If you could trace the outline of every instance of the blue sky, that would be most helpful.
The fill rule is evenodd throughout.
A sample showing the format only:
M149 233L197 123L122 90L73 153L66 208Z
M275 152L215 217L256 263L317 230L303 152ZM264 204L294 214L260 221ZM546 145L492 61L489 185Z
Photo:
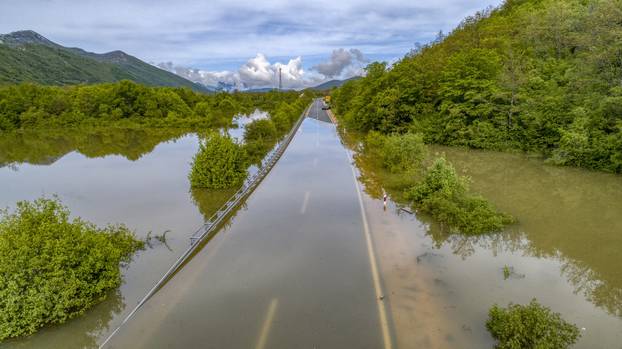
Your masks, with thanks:
M180 1L140 0L3 0L0 4L0 32L4 33L25 29L32 29L54 41L66 46L80 47L93 52L105 52L119 49L153 64L164 63L162 67L194 79L202 79L209 83L220 79L253 87L270 84L268 76L280 67L285 73L285 83L295 87L333 78L343 78L356 73L369 61L378 60L392 61L404 55L418 42L424 43L433 39L440 29L447 33L466 16L491 5L496 6L501 0L440 0L434 1L378 0L339 1L335 0L289 1L192 0ZM324 74L320 74L317 68L325 64Z

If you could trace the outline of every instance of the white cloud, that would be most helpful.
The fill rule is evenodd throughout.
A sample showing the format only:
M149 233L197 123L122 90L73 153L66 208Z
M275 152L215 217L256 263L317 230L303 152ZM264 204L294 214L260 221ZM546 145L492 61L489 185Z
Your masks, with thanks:
M242 89L268 87L278 87L279 69L280 69L282 84L283 88L296 89L314 86L333 78L346 78L362 74L361 64L367 61L359 50L353 49L348 50L340 49L334 51L330 60L319 64L311 70L307 71L303 68L303 61L301 56L290 59L286 64L280 62L272 63L264 54L259 53L239 67L238 71L209 71L176 66L171 62L161 63L156 66L177 74L190 80L210 86L217 86L220 82Z
M1 0L0 5L0 32L31 29L63 45L81 47L90 51L103 52L120 49L147 61L161 62L172 61L179 65L211 70L238 69L232 64L261 52L270 57L306 57L323 55L342 47L355 47L369 55L384 55L388 59L403 55L413 47L414 43L431 41L440 28L447 33L466 16L489 5L499 4L501 0L438 0L433 2L418 0L384 0L381 5L377 0L353 0L345 1L323 0L267 0L250 4L247 0L186 0L182 2L159 0Z

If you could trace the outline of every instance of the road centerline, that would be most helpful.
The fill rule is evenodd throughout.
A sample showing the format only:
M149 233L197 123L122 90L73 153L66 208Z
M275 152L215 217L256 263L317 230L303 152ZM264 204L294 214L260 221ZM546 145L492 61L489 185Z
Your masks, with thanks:
M266 315L264 319L255 349L264 349L266 346L268 336L273 323L274 318L278 304L278 298L273 298L270 303Z
M303 214L305 214L307 209L308 203L310 196L310 191L306 191L304 194L304 197L301 209L300 208L300 213Z

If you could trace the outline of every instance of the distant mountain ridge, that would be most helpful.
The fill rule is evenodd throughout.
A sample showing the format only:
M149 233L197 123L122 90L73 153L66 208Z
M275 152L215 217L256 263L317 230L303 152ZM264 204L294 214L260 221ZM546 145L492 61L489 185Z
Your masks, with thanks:
M89 52L79 48L68 48L53 42L41 35L31 30L0 34L0 83L9 83L32 82L53 85L67 85L72 84L113 82L126 79L147 85L156 86L189 87L196 91L207 92L207 88L170 72L161 69L119 50L101 54Z
M323 83L319 85L313 87L310 89L317 90L326 90L330 89L334 87L339 87L343 85L345 83L349 81L359 79L360 77L361 76L357 76L342 80L330 80Z

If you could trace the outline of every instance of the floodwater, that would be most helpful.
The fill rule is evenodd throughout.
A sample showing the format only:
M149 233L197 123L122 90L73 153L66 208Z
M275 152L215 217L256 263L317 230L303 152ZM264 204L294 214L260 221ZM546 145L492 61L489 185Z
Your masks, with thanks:
M303 348L381 348L388 328L379 317L379 303L370 266L370 259L356 186L350 162L332 124L307 117L281 159L246 202L246 207L198 253L123 326L107 344L105 348ZM319 114L317 101L309 114Z
M202 347L207 348L386 348L386 328L391 345L398 348L493 348L494 341L484 327L488 310L492 304L527 303L534 297L583 329L577 348L622 348L622 176L543 164L541 160L522 155L433 146L432 152L444 153L460 172L472 178L471 188L520 221L502 233L471 237L444 234L426 215L405 213L392 200L385 211L372 172L359 173L364 217L361 213L350 162L333 126L316 104L282 158L226 226L123 326L108 344L112 348ZM126 224L141 237L169 230L166 246L153 240L152 247L140 252L123 271L125 283L104 302L64 325L46 327L33 336L2 342L0 348L95 348L117 328L133 307L188 246L190 235L231 195L231 191L190 190L187 175L192 157L198 148L198 136L183 130L113 130L80 132L54 131L27 133L0 137L0 208L45 195L58 195L74 214L101 225L118 222ZM241 136L242 128L226 130L235 138ZM374 279L373 264L379 268L379 280ZM364 216L368 225L370 241L366 239ZM512 271L507 279L503 273L505 265ZM238 122L264 117L260 113Z
M520 222L502 233L473 237L443 234L429 217L403 212L391 201L386 212L382 210L382 202L377 196L378 190L368 178L364 200L394 325L398 348L491 348L495 344L485 327L488 309L494 304L506 305L511 302L524 304L535 298L581 328L581 337L575 348L622 348L622 216L622 177L579 169L546 165L541 160L523 155L440 147L433 147L431 152L446 155L459 172L472 178L471 189L493 202L498 208L515 216ZM506 280L503 267L508 266L511 272ZM366 172L365 177L373 177L373 173Z
M46 327L32 336L2 342L1 348L81 348L96 347L98 342L109 334L188 246L190 237L203 223L218 208L231 196L232 191L191 190L187 176L192 158L198 147L198 137L186 131L165 129L141 130L107 129L86 131L45 131L2 136L0 143L0 207L14 208L17 201L35 199L43 195L50 197L56 194L75 216L79 216L101 226L111 223L124 223L140 237L145 238L150 231L152 235L162 235L166 230L166 246L155 239L151 240L151 247L139 252L129 266L123 270L124 282L118 291L109 293L109 298L81 316L62 325Z

